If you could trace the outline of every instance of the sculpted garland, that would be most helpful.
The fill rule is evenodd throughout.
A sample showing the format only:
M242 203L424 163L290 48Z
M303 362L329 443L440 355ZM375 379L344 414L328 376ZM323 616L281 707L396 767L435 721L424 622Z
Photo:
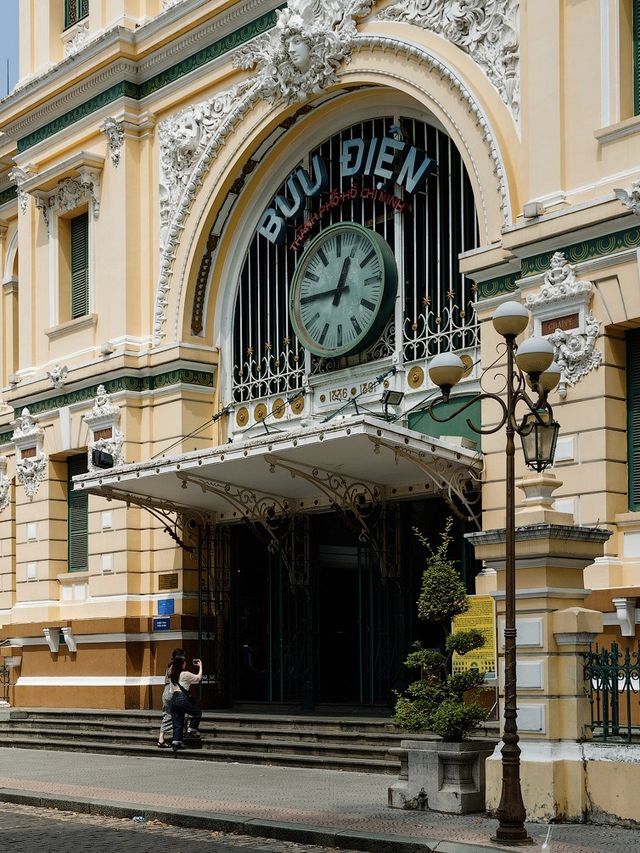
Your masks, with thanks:
M506 222L508 217L508 201L504 169L490 130L471 93L445 65L417 48L396 39L358 35L356 21L370 13L374 0L289 0L287 7L277 12L276 27L239 50L233 58L235 67L245 70L257 69L253 76L206 102L191 106L158 125L160 156L160 222L161 264L154 312L153 341L157 344L163 339L171 271L186 217L204 177L228 135L253 105L259 101L294 103L302 102L338 81L337 68L344 63L348 63L356 46L375 45L384 49L388 47L424 62L447 78L456 91L467 103L482 131L500 183L501 205ZM517 79L517 41L516 24L518 0L490 0L489 5L478 0L405 0L391 8L416 10L416 24L425 26L440 14L448 21L447 32L456 37L465 50L484 57L484 66L497 68L498 55L505 45L512 45L500 61L512 68ZM508 90L505 70L503 91Z
M574 330L555 329L548 337L554 348L554 359L561 369L561 378L558 388L558 393L562 400L567 397L567 386L573 387L592 370L602 365L603 355L596 347L596 342L600 334L600 323L591 312L585 312L583 328ZM550 268L544 275L542 286L537 294L529 294L526 299L526 305L533 314L553 306L561 313L565 310L571 310L582 303L586 307L592 297L593 282L578 279L573 265L568 263L563 252L557 252L552 256Z
M403 22L432 31L448 40L470 55L483 70L511 111L517 122L519 114L519 0L400 0L380 11L377 19Z

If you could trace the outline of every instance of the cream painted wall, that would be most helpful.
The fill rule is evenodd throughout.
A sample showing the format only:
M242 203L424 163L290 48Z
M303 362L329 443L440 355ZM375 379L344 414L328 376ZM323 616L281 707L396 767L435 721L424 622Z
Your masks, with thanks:
M161 0L91 0L90 33L110 30L72 61L62 63L61 1L25 0L21 9L21 73L25 86L0 105L0 124L8 133L0 144L0 176L6 185L12 160L33 176L58 167L60 179L77 174L63 164L81 151L102 158L99 217L91 219L93 323L59 329L52 306L52 272L58 249L30 195L23 214L17 201L2 206L4 282L0 307L2 400L11 406L97 385L106 377L159 375L186 365L213 373L213 388L176 383L171 390L119 394L127 462L147 458L207 421L220 399L220 379L231 368L216 348L226 332L218 312L234 282L228 272L241 235L257 216L256 197L271 194L288 169L292 153L376 98L377 94L435 115L458 145L473 180L480 212L482 247L463 262L468 274L480 282L516 269L521 259L639 223L612 195L613 187L629 187L640 175L640 119L629 116L627 0L610 0L603 15L593 13L595 4L556 0L521 0L521 118L519 126L473 58L442 38L418 27L369 19L357 25L363 36L394 39L419 49L421 57L365 46L338 70L342 100L311 100L312 109L268 151L247 181L223 232L212 275L202 338L190 334L191 307L204 243L229 189L248 160L275 127L292 117L298 107L257 103L238 121L205 174L185 219L171 268L166 308L166 338L157 346L152 340L160 264L158 123L189 105L208 99L252 75L235 70L227 54L143 98L118 98L18 153L15 142L28 133L67 113L72 102L51 106L81 84L83 103L113 83L101 75L117 61L130 62L129 80L150 56L162 68L190 55L188 45L167 59L167 51L183 34L210 25L233 4L212 0L181 14L179 7L160 18ZM564 436L575 437L575 456L557 467L563 485L557 497L575 500L580 523L616 526L616 516L626 512L626 427L624 329L640 322L639 260L628 253L623 257L601 257L597 265L578 271L596 287L592 309L603 325L601 367L583 379L556 408ZM40 415L49 463L48 476L32 502L13 484L10 505L0 516L0 623L50 620L78 615L78 601L61 602L65 554L65 495L55 469L67 454L85 448L88 434L81 418L91 410L93 398L72 406L71 445L65 446L55 408ZM153 595L159 572L184 569L184 557L158 524L138 510L90 498L91 539L87 594L96 601L81 607L93 617L151 614L152 600L126 600L127 595ZM504 525L503 436L485 439L484 527ZM124 122L124 144L117 168L100 125L108 115ZM483 361L494 361L497 341L489 321L494 305L481 303ZM6 249L17 230L19 247L18 285L7 280ZM178 450L206 446L224 436L223 420ZM69 368L64 392L53 391L45 373L57 364ZM543 218L524 220L522 206L534 198L546 205ZM501 164L510 211L504 221L496 162ZM12 432L13 410L0 407L0 433ZM460 84L457 89L429 63L442 61ZM25 540L25 525L38 521L38 542ZM37 562L38 580L26 580L26 565ZM609 557L620 553L618 536L607 543ZM14 450L5 442L10 474L15 472ZM113 526L102 529L102 513L113 512ZM104 570L103 554L113 555L112 569ZM9 375L17 373L21 383L9 386ZM15 602L29 605L11 614ZM102 355L106 342L114 351Z

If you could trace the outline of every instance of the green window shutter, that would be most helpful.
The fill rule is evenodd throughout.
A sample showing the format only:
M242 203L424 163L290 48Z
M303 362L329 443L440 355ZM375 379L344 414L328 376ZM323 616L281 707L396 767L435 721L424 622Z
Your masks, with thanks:
M628 446L628 502L630 511L636 511L640 509L640 329L627 332L627 424Z
M88 212L71 219L71 319L87 316L89 307L88 300Z
M73 490L72 477L87 472L87 457L85 453L69 458L67 462L68 472L68 568L68 572L86 571L88 567L88 496L86 492L77 492Z
M633 64L634 86L634 115L640 115L640 0L633 0L632 20L633 22Z
M65 29L72 26L80 20L87 17L89 13L89 0L65 0Z

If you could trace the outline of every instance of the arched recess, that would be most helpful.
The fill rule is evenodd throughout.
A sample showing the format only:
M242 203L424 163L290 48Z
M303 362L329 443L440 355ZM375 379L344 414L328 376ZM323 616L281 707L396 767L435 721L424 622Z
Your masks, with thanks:
M302 138L332 110L332 95L342 90L337 87L301 109L270 106L250 94L246 103L236 106L237 120L224 126L224 143L216 139L205 164L198 163L203 182L194 189L192 204L176 211L171 228L182 235L177 246L167 248L156 301L156 318L161 313L162 340L191 339L191 313L196 289L206 287L206 315L202 333L194 338L214 346L214 320L221 295L219 284L228 282L224 271L239 234L255 226L258 214L268 202L274 185L264 177L291 163L291 146L303 145ZM393 91L424 108L440 122L459 149L472 180L481 215L481 243L485 245L498 243L502 228L511 221L511 183L516 170L509 152L518 148L517 133L497 93L482 79L483 99L459 71L426 45L411 44L389 36L360 36L350 64L340 71L342 88L379 87L381 91ZM210 231L227 200L230 187L240 177L243 183L241 199L251 197L252 223L247 220L247 205L235 204L217 241L210 273L205 282L197 280ZM287 134L287 144L271 145L257 167L253 158L276 129L288 126L296 114L298 118ZM494 131L491 116L502 124L500 132Z

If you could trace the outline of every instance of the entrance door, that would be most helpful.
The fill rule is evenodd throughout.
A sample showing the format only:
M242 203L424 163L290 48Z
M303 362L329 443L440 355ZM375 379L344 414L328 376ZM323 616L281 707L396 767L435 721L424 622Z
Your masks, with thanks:
M320 702L360 702L362 694L362 619L361 577L357 547L324 545L319 547L317 554L318 578L318 629L317 634L318 686L317 697Z

